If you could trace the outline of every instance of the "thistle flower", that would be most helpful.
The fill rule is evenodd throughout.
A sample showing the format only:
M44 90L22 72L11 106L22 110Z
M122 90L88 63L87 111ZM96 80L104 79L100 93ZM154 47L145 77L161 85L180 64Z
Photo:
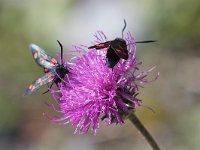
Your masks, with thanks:
M59 106L59 110L58 111L62 113L62 117L54 119L50 118L51 121L58 123L58 122L66 124L70 122L76 128L75 133L86 133L90 127L95 133L99 127L99 122L102 120L106 120L106 124L109 126L113 123L120 124L124 124L124 115L126 115L133 109L141 105L141 100L137 98L138 93L141 86L145 83L150 82L147 78L148 74L156 67L153 67L145 72L139 72L139 67L142 63L137 61L136 56L136 43L134 39L129 32L125 38L128 48L129 60L120 60L118 64L112 69L108 68L106 65L106 54L107 50L106 48L99 50L92 49L88 52L87 47L81 46L80 47L76 46L74 52L82 55L76 57L76 62L67 64L71 69L69 74L65 78L63 82L59 84L59 89L56 91L51 89L51 92ZM108 40L104 33L99 30L95 35L95 43L100 43L108 41Z

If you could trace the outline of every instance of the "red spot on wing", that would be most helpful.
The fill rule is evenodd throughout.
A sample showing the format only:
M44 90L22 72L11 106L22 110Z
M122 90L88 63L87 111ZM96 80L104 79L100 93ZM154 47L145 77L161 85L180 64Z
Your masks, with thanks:
M40 77L38 80L38 84L39 83L42 81Z
M122 51L120 49L116 49L117 52L121 53Z
M41 87L43 84L43 80L42 82L41 78L38 79L38 83Z
M56 65L54 63L50 63L51 68L52 67Z
M56 64L57 62L58 61L54 58L51 59L52 63Z
M32 90L36 89L35 88L34 84L32 87Z
M115 49L118 53L122 53L123 55L128 56L126 55L128 54L123 51L119 49Z
M102 47L105 45L102 43L98 44L95 46Z
M34 53L34 59L37 59L38 55L37 53Z
M38 54L39 57L41 53L41 52L39 49Z
M45 60L43 58L41 61L41 64L44 64Z
M29 90L33 91L35 88L35 86L31 84L28 88Z
M33 84L29 85L28 89L31 90L33 85L31 85Z
M54 75L50 74L48 76L48 82L52 82L54 78Z

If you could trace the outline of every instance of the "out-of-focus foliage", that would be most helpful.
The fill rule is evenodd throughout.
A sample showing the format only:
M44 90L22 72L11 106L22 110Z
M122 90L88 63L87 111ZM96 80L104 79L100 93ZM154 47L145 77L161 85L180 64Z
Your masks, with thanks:
M171 0L168 1L163 1L159 3L157 3L158 20L158 37L162 37L162 39L169 41L164 43L168 44L168 48L169 47L173 46L173 52L175 48L177 52L178 51L186 52L192 52L192 53L196 52L200 53L196 50L200 45L199 41L200 37L200 32L199 28L200 24L200 16L199 18L200 10L200 3L195 0L188 1L180 0L175 1Z
M1 0L0 5L0 106L0 149L24 149L28 150L35 149L47 150L78 149L91 149L93 150L104 149L110 150L115 149L150 149L150 148L128 120L125 125L108 127L102 124L96 137L90 134L77 136L73 135L73 130L70 125L64 126L55 125L48 121L42 114L44 111L53 116L52 109L45 105L45 102L53 99L48 95L40 95L47 88L45 87L29 97L23 97L23 91L29 83L43 74L42 70L36 65L28 48L29 43L38 44L54 57L59 50L59 46L56 42L57 38L62 42L66 53L72 49L72 45L79 44L90 45L95 31L101 29L112 38L120 36L123 25L123 19L125 18L127 22L127 30L131 32L135 36L136 40L157 40L157 43L137 45L137 54L139 59L144 62L144 70L156 64L160 73L159 79L142 90L140 96L143 100L144 105L148 105L156 111L155 114L143 107L138 108L136 112L147 127L160 144L163 149L187 150L189 149L198 150L200 145L200 121L199 117L200 109L200 104L199 100L200 94L200 46L199 42L200 38L200 1L195 0L157 1L153 0L147 1L116 0L102 1L96 1L90 0L82 1L78 0L74 1L68 0L55 1L41 0Z

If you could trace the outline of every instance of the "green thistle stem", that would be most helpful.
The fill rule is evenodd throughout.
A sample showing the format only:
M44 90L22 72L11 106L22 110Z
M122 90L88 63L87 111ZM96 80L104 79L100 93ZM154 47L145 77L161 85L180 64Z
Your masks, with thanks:
M149 144L152 148L154 150L160 150L159 146L158 145L151 135L150 134L146 129L141 122L136 116L134 112L133 112L129 114L129 118L130 120L135 126L144 137Z

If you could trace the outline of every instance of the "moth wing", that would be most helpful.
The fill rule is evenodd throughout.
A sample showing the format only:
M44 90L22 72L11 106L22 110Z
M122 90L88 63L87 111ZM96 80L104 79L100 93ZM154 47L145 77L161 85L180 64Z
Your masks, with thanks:
M88 47L88 49L90 49L94 48L98 50L98 49L102 49L108 47L111 43L111 41L107 41L107 42L97 44L93 46Z
M119 57L126 60L128 59L128 52L126 43L124 42L118 43L120 42L114 42L114 40L111 44L111 46L112 48Z
M120 58L119 57L111 47L109 48L108 48L106 56L106 63L109 68L112 68L119 62Z
M30 44L30 48L34 59L36 63L40 66L44 68L50 69L56 65L57 64L58 64L57 60L46 53L43 49L38 46L34 44Z
M56 76L56 74L52 72L48 72L50 73L47 73L43 76L40 78L39 78L30 84L26 90L24 94L26 96L30 95L31 94L37 90L41 87L47 84L48 83L52 82L55 78Z

